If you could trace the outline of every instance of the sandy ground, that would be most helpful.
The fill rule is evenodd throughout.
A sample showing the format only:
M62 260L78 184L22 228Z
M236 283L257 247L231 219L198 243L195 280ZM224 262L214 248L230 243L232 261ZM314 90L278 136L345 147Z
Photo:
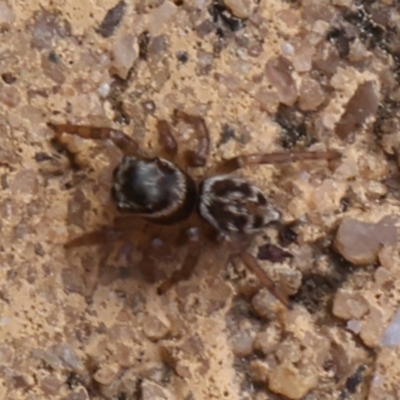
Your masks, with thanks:
M400 399L399 333L388 331L400 299L400 268L398 240L399 205L400 11L397 1L303 0L229 0L137 1L94 0L9 2L0 0L0 232L0 400L22 399L209 400L348 399L391 400ZM101 226L112 226L116 214L109 197L112 170L122 157L113 144L63 135L62 146L53 140L54 133L46 124L68 122L117 128L132 136L149 156L160 151L155 128L158 118L171 121L174 108L204 116L213 142L207 167L189 170L197 180L209 175L220 160L243 153L280 151L337 149L342 159L247 168L237 173L260 187L282 214L282 228L268 227L255 240L251 250L261 265L291 299L291 311L279 304L237 260L228 263L229 252L215 244L204 244L200 263L193 277L160 297L139 272L142 252L135 235L139 222L128 221L133 230L128 240L70 250L63 249L66 241ZM181 264L186 248L173 249L166 241L164 259L151 259L159 282ZM181 150L195 146L192 127L180 122L173 127ZM177 230L147 228L141 239L174 236Z

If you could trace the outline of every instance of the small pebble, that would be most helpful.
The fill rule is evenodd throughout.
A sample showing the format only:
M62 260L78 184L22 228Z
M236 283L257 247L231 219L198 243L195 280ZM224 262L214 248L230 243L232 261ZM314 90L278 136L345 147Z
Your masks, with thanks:
M2 79L5 83L10 85L16 82L17 78L13 74L8 72L5 72L1 74L1 77Z
M168 0L164 0L159 7L153 10L149 18L148 30L152 36L157 36L161 34L165 30L167 30L178 10L178 7L172 2Z
M272 244L267 243L259 247L258 250L257 258L260 260L266 260L270 261L274 263L281 263L285 261L285 259L294 257L292 255L292 254L277 246Z
M368 303L364 297L360 293L356 292L349 291L342 289L340 289L336 292L333 304L333 314L338 317L342 319L348 320L353 319L360 319L367 313L368 309Z
M279 104L279 99L276 93L263 87L260 87L258 91L256 92L255 97L256 102L259 103L259 107L261 111L267 112L270 113L274 113L277 111Z
M280 282L279 284L283 292L290 296L294 295L298 292L302 285L302 281L303 277L301 272L295 269L287 269L282 270L280 274Z
M362 340L365 345L371 348L375 348L381 345L383 334L384 336L384 319L383 314L381 310L377 308L372 306L363 321L362 328L360 334Z
M320 84L316 80L309 78L305 77L302 81L300 86L299 93L299 106L301 110L306 111L316 110L325 100L325 94Z
M126 370L125 371L122 376L120 381L121 383L121 391L131 393L135 392L137 389L139 380L140 380L138 369L133 367Z
M112 36L118 26L121 22L125 13L126 5L125 1L121 0L112 8L107 12L98 30L99 34L106 38Z
M14 352L12 348L8 345L4 344L0 344L0 365L8 365L12 363L14 358Z
M143 380L141 384L141 395L140 400L176 400L176 398L169 390L164 387L153 382L148 380Z
M256 5L256 2L252 0L223 0L223 1L225 5L232 13L232 14L238 18L242 19L246 19L250 17L253 13Z
M293 68L298 72L304 73L310 71L312 67L313 56L315 52L314 46L306 41L300 43L300 45L296 46L295 52L293 56Z
M102 83L98 88L97 90L99 94L102 98L106 98L110 92L111 89L109 84L107 83Z
M33 350L32 355L37 358L41 359L46 365L50 367L54 370L60 370L62 367L62 362L60 358L55 354L53 352L45 350L39 348Z
M138 45L136 39L134 35L129 33L125 33L120 35L117 37L113 47L113 61L112 66L117 74L119 76L123 79L127 78L129 71L132 67L139 54Z
M285 54L290 55L292 55L294 52L294 46L291 44L287 42L286 42L282 44L282 50Z
M65 82L66 78L65 71L66 73L66 68L60 59L56 54L51 52L49 55L45 54L42 55L42 59L41 66L43 71L46 76L52 80L57 84L61 85Z
M56 376L49 375L40 380L40 386L44 393L49 396L56 396L59 392L63 384Z
M7 84L0 84L0 102L1 102L7 106L13 108L19 105L21 101L21 96L19 90L13 86L11 86Z
M85 372L84 367L82 363L78 358L75 352L71 346L67 344L60 344L55 347L54 350L55 355L59 357L65 364L69 369L76 373L81 374Z
M271 323L267 327L264 331L258 332L255 338L254 346L259 350L265 355L267 355L274 351L277 347L281 339L281 335L282 333L280 329L277 324Z
M274 353L279 362L289 362L293 364L297 363L303 357L303 353L301 349L299 341L293 338L287 338L280 342L277 347L276 351Z
M15 176L10 185L11 191L13 195L17 199L22 201L29 202L37 195L39 189L39 185L38 176L37 172L32 169L21 169Z
M28 26L32 36L31 43L32 47L39 49L51 49L54 39L71 35L71 29L70 24L60 18L61 12L59 15L53 11L48 11L43 8L39 8L39 11L35 12L32 18L33 22Z
M268 376L271 368L270 367L267 362L266 362L262 360L253 360L252 362L251 360L249 367L252 380L256 382L264 383L268 381Z
M189 59L189 56L187 52L185 51L178 51L176 54L177 59L183 64L187 63Z
M143 323L143 330L146 336L151 340L156 341L161 339L168 335L170 331L171 326L169 322L165 317L162 317L155 315L151 316L148 316Z
M148 101L144 101L142 104L143 110L148 114L154 114L154 113L156 110L156 106L154 102L155 101L149 100Z
M362 326L362 322L358 320L352 319L348 321L347 320L346 327L347 329L357 334L358 334L361 332Z
M362 42L359 38L356 38L350 45L350 47L349 60L353 62L360 62L364 60L368 57L369 53L366 46Z
M7 23L11 24L15 19L15 13L13 9L7 1L0 1L0 24Z
M112 365L108 364L100 367L95 373L93 377L95 381L101 384L102 385L110 385L116 378L118 374L119 370L118 366L116 365Z
M290 399L297 400L303 399L307 393L317 386L318 382L318 376L317 371L312 368L305 369L304 371L299 370L298 368L287 362L283 362L283 363L272 369L269 375L268 385L270 390L281 395L285 396Z
M396 221L394 217L389 216L376 223L369 223L357 220L350 217L346 217L342 220L336 235L335 242L335 246L339 253L348 261L356 265L367 265L373 263L377 258L382 245L396 245L398 238L398 234L396 226Z
M280 102L286 105L292 105L296 102L298 94L296 84L294 79L292 76L293 67L290 61L285 58L281 56L280 57L271 59L267 62L265 70L266 76L272 86L276 89Z
M400 309L398 309L391 321L384 334L382 340L382 344L383 346L392 347L396 347L400 342Z
M358 131L359 129L370 116L374 116L378 109L379 101L379 97L375 88L375 84L371 81L361 83L347 104L346 109L336 127L336 134L342 139L346 139L349 134Z
M380 267L376 269L374 276L375 282L376 282L378 286L382 286L387 282L393 280L393 276L390 270L387 269L383 267Z
M90 400L89 394L88 394L86 389L84 387L80 386L76 387L78 388L74 388L73 392L62 399L65 400Z
M254 336L254 332L247 330L237 331L231 339L231 344L233 353L239 357L243 357L251 355L253 351Z
M261 289L252 299L251 303L254 310L258 315L267 320L274 320L276 317L278 300L266 289Z

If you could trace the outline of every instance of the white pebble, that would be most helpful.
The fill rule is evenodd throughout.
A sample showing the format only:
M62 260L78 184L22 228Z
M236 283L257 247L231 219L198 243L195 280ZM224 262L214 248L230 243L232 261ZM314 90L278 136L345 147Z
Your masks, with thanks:
M116 39L113 48L113 66L116 72L122 79L126 79L130 70L137 59L139 54L137 39L133 34L129 33L121 33Z
M391 323L384 333L382 340L382 345L385 346L389 347L393 347L397 346L400 342L400 309L398 309Z
M347 329L357 334L359 334L361 331L362 326L362 322L358 320L353 319L346 322L348 323L346 325Z
M106 98L108 95L110 91L110 85L107 83L102 83L98 88L98 92L101 97Z
M290 55L294 53L294 49L293 45L287 42L286 42L282 44L282 51L286 54Z
M5 326L9 324L11 320L9 320L11 319L7 317L3 317L1 318L0 319L0 326Z

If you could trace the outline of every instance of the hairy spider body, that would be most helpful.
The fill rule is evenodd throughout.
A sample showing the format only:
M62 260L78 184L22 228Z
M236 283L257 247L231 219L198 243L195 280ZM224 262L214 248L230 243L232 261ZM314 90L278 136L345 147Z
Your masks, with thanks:
M190 176L170 161L162 158L142 159L132 156L125 156L120 164L114 171L114 181L112 189L112 195L119 211L132 213L160 224L172 224L188 218L196 205L197 197L197 191L195 182Z
M202 217L219 232L228 238L232 236L245 235L251 235L256 233L268 224L273 221L279 220L280 214L268 201L266 197L258 187L241 178L230 175L217 175L202 182L200 186L200 191L199 212Z
M288 306L288 300L275 286L254 257L246 250L253 236L269 223L280 219L280 213L269 201L259 188L245 179L234 176L233 172L241 167L263 164L281 163L304 160L331 160L340 157L337 151L258 154L243 155L226 160L217 168L220 173L196 183L187 171L187 167L198 167L205 166L210 148L210 141L207 127L202 117L191 115L176 109L174 115L175 121L181 120L193 126L198 143L196 151L188 151L184 158L184 166L177 161L178 146L168 122L164 120L158 121L157 127L160 141L165 157L149 157L141 152L137 143L123 132L107 128L98 128L68 124L49 124L59 138L62 133L68 133L91 139L110 139L123 153L122 162L115 168L113 176L112 196L119 211L127 212L156 224L176 226L184 230L184 240L180 234L177 245L186 244L188 248L186 256L180 268L161 284L158 289L159 293L163 293L176 283L189 278L200 257L202 239L206 237L204 228L211 229L228 247L233 255L237 256L281 302ZM106 231L104 229L87 233L66 243L67 248L87 245L100 244L116 238L115 229ZM141 266L147 274L147 263L152 264L153 254L162 251L163 241L160 228L160 236L151 238L149 245L145 246ZM188 217L197 215L197 219Z
M226 235L246 235L253 234L269 223L279 219L280 213L270 205L267 199L260 189L246 180L232 175L217 175L200 182L198 189L192 177L171 162L163 158L141 159L131 156L125 156L120 164L115 169L113 175L114 180L112 190L112 196L119 211L132 213L156 223L163 224L174 224L188 218L197 206L200 216L204 219L219 232Z

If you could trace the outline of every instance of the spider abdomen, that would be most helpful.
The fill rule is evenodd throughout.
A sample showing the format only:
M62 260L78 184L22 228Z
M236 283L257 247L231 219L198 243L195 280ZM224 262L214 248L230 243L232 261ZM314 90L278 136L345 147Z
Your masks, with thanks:
M280 213L270 204L265 196L259 188L244 179L227 175L220 175L205 180L200 187L200 196L199 211L201 216L216 229L220 232L226 235L243 235L254 234L269 223L280 218Z
M196 202L197 196L196 186L192 178L175 165L167 160L161 158L141 159L131 156L126 156L118 167L114 170L114 182L112 190L112 194L119 210L133 213L151 220L155 222L167 224L177 222L186 218L190 215L194 208Z

